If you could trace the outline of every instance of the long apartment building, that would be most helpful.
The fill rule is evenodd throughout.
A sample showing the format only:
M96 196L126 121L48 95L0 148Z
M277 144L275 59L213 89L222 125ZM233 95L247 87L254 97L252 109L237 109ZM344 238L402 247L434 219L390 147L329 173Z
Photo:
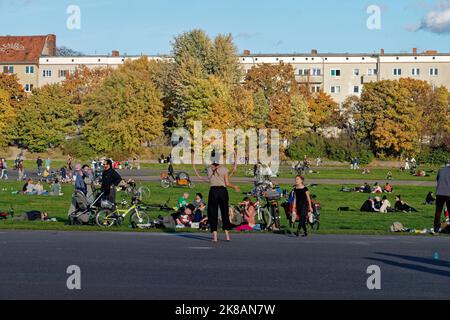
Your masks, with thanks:
M313 92L324 91L328 93L339 103L343 102L349 95L360 95L365 84L374 81L407 77L424 80L435 86L445 85L450 91L450 53L445 54L434 51L419 52L414 48L411 53L391 54L385 53L383 49L378 54L339 54L335 53L323 54L313 50L307 54L252 54L247 50L239 57L239 61L246 72L250 69L261 64L275 64L284 63L293 65L297 82L308 84ZM9 37L0 37L0 64L4 72L16 73L25 89L30 92L32 88L64 81L69 74L73 74L78 67L83 66L91 68L116 68L124 63L128 59L135 60L140 56L122 56L115 50L110 56L57 57L53 54L56 47L56 36L50 35L41 37L40 45L33 44L33 56L25 59L21 50L16 50L18 57L13 59L15 43L21 44L20 49L27 51L27 42L23 39L19 42L17 38L34 38L32 37L16 37L5 39ZM9 48L9 61L3 61L4 57L1 53L2 43L5 48ZM167 59L167 57L148 56L152 59Z

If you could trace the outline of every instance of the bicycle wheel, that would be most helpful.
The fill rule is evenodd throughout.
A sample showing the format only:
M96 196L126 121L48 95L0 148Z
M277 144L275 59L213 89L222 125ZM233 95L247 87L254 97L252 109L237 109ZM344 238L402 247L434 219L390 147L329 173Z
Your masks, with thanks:
M272 217L269 210L266 208L261 208L261 211L262 223L267 229L271 227L272 223Z
M165 189L168 189L171 185L170 181L166 179L162 179L160 183L161 187Z
M142 210L138 210L138 211L133 213L130 218L130 223L132 226L143 225L148 225L150 222L150 218L148 214L144 211Z
M115 223L116 220L111 216L115 213L109 210L100 210L97 214L95 219L96 223L99 227L112 227Z
M281 223L280 219L279 210L278 206L273 206L272 211L273 209L273 214L272 216L274 220L273 223L278 230L281 229Z

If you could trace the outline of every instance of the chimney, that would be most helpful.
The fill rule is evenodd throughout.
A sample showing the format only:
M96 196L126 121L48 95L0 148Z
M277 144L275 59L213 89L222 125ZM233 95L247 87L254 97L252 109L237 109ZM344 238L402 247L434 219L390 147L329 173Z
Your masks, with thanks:
M413 54L415 54L416 55L418 51L417 48L413 48L412 52L413 50Z
M426 53L424 54L434 55L438 53L438 51L434 50L428 50L424 52Z
M48 34L50 35L47 35L46 43L46 47L48 55L49 56L56 56L56 35L52 34Z
M116 50L113 50L112 53L112 57L119 57L120 56L120 52Z
M385 49L382 48L380 51L380 54L383 55L385 54Z
M318 50L316 49L312 49L311 52L312 55L317 55L318 54Z
M247 49L243 51L243 55L248 56L251 54L250 50L247 50Z

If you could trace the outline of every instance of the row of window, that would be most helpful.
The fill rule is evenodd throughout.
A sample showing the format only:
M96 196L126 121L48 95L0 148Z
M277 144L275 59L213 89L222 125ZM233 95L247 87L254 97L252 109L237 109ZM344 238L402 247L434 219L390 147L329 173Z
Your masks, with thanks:
M75 73L75 69L70 69L72 70L59 70L58 73L58 77L63 78L67 77L69 75L67 74L73 75ZM43 70L43 77L46 78L52 77L52 70Z
M307 76L309 75L314 76L321 76L323 71L319 68L315 68L313 69L298 69L298 76ZM341 69L331 69L330 73L331 77L340 77L342 74ZM429 76L438 76L439 72L438 68L429 68ZM378 70L374 68L367 69L367 76L373 76L378 74ZM402 76L402 68L393 68L393 76ZM421 70L420 68L412 68L411 73L412 76L420 76ZM361 70L356 68L357 69L353 69L353 76L361 76Z
M3 66L3 73L8 74L14 74L14 66ZM26 66L25 69L25 73L28 74L34 74L34 66Z
M331 86L329 92L332 94L340 94L342 90L341 91L341 86ZM318 85L313 85L315 86L311 86L311 92L313 93L317 93L321 91L322 91L322 86ZM361 90L362 86L353 86L352 92L353 94L357 94L361 93Z

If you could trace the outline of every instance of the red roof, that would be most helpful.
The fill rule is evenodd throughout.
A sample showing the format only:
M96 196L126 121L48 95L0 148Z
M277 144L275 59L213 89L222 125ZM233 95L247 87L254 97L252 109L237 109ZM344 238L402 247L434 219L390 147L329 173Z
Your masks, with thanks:
M39 57L45 53L43 52L50 52L50 55L54 55L54 49L56 45L56 37L51 35L46 35L44 36L0 36L0 63L5 62L14 62L18 63L25 62L31 62L38 63Z

